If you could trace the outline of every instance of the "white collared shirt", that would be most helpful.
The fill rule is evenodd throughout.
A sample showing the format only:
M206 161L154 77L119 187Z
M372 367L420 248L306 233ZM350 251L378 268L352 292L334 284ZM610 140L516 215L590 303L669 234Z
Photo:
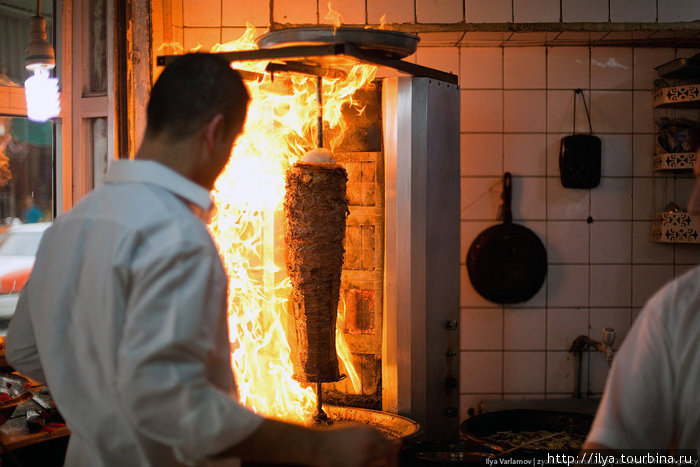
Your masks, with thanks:
M586 442L601 444L615 449L664 450L670 449L694 450L696 454L700 447L700 309L700 267L695 267L663 287L652 296L641 311L616 354L606 382L605 390Z
M13 366L30 377L46 382L72 433L66 459L67 466L100 466L195 465L248 437L263 419L238 404L230 361L230 348L226 315L227 279L218 253L205 224L193 214L190 205L205 213L211 209L209 191L153 161L114 161L103 184L54 222L44 235L31 276L23 290L6 338L7 356Z

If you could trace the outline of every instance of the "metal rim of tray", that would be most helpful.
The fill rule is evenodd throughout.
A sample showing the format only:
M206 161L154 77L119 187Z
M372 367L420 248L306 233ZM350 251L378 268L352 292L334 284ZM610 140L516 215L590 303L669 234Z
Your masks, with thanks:
M331 27L301 27L275 30L260 36L255 39L258 46L261 49L289 46L329 44L343 43L352 44L363 50L380 53L392 58L401 59L415 52L420 38L416 35L395 31L387 30L344 27L335 28Z
M2 374L0 377L0 383L3 387L3 391L9 392L11 399L0 403L0 409L9 407L13 407L32 398L32 395L28 388L30 383L28 379L17 374Z
M399 439L405 441L413 439L419 436L422 432L422 427L415 421L409 418L393 413L357 407L352 407L328 405L324 405L323 408L332 420L371 425L378 429L386 436L393 439Z

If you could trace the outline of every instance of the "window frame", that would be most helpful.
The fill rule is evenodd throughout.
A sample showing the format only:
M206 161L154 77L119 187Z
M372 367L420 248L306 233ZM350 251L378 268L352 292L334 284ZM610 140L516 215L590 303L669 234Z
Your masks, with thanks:
M84 92L90 71L86 45L92 43L88 38L90 0L54 0L54 10L55 50L60 90L61 112L54 120L53 156L54 166L54 199L53 214L54 218L69 209L94 187L92 172L94 164L91 136L92 118L107 118L108 160L114 160L115 154L114 30L114 0L106 0L106 20L107 90L104 95ZM27 114L24 87L0 85L0 114L26 118Z

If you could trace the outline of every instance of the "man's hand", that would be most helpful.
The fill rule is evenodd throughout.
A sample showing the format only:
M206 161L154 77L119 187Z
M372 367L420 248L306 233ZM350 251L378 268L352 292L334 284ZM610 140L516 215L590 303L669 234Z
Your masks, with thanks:
M319 467L397 467L400 442L386 439L378 430L367 426L358 425L335 428L330 428L322 431L322 442L319 446Z
M398 456L401 445L399 441L386 439L377 429L363 425L346 425L338 427L313 428L265 418L259 428L249 437L214 457L219 460L231 456L240 457L245 461L267 465L301 465L315 467L398 467Z

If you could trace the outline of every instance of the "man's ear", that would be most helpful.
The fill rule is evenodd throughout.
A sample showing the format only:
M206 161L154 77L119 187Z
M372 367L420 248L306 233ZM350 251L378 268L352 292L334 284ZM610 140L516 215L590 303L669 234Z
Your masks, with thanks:
M223 114L217 114L210 119L205 128L204 135L204 139L207 147L211 152L215 148L218 143L220 138L225 134L225 123Z

